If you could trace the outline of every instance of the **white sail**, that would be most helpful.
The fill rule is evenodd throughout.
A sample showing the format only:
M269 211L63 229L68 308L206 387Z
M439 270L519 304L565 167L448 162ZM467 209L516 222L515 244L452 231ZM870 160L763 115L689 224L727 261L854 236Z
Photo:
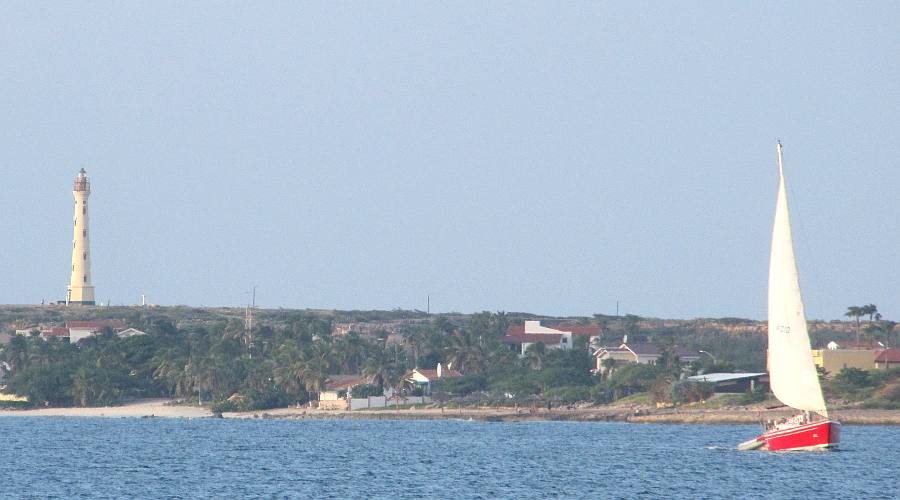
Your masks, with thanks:
M827 418L827 412L818 377L812 358L806 319L800 289L792 238L782 160L781 143L776 146L780 181L778 192L770 258L768 304L768 360L771 390L778 399L786 405L797 409L816 412Z

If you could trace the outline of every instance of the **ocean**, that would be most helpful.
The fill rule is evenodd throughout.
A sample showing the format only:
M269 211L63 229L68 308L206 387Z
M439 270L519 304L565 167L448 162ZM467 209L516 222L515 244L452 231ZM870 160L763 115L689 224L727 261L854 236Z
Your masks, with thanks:
M263 420L126 418L0 417L3 456L0 460L0 497L215 498L253 497L314 498L777 498L847 497L852 498L900 498L900 427L870 426L844 426L839 452L737 452L735 445L758 434L758 425L675 425L560 422L493 423L473 421Z

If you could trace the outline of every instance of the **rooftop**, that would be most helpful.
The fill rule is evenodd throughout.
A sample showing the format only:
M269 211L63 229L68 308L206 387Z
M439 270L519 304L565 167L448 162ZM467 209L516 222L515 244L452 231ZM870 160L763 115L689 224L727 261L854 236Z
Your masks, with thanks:
M874 362L881 363L900 363L900 349L894 348L882 350L876 357Z
M702 382L718 383L720 382L754 378L766 375L766 373L711 373L707 374L704 374L687 377L687 380Z

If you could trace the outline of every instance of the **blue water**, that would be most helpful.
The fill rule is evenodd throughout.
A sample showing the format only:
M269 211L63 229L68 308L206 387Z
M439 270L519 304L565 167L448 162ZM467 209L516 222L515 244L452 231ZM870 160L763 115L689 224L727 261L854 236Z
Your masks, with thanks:
M456 421L339 421L172 419L48 418L0 417L3 455L0 459L1 497L223 497L532 498L536 497L595 498L808 498L813 497L900 498L900 427L844 426L841 451L795 453L735 452L734 445L757 434L757 426L531 422L527 423L491 423Z

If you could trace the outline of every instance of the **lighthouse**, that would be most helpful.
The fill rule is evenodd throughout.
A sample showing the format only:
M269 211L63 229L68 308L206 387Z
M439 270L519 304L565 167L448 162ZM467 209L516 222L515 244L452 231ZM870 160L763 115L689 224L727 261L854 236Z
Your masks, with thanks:
M88 199L91 191L89 180L83 167L77 175L74 183L73 194L75 202L74 207L74 231L72 253L71 277L66 296L66 304L83 305L95 305L94 288L92 284L91 267Z

